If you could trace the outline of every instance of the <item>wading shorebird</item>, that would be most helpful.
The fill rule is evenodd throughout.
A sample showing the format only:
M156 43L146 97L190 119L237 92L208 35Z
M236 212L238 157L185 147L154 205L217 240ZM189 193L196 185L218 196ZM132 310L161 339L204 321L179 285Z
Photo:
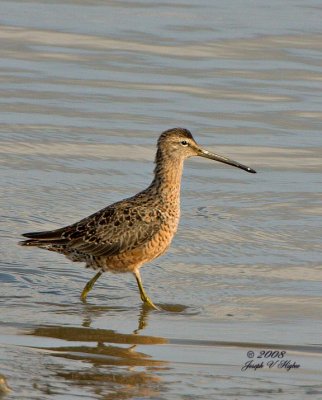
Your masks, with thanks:
M86 263L86 267L92 268L98 271L94 277L87 283L82 292L81 299L85 301L88 293L102 273L108 271L115 273L132 272L136 279L142 301L151 307L158 309L146 293L143 287L140 275L140 269L142 265L153 260L163 254L168 248L177 230L180 216L180 190L184 159L194 156L199 156L231 165L251 173L257 173L253 169L228 158L203 149L197 144L189 130L181 128L175 128L163 132L158 139L154 173L154 178L150 186L132 197L116 202L80 221L62 228L50 231L26 233L22 235L30 239L18 243L23 246L34 246L63 254L72 261Z

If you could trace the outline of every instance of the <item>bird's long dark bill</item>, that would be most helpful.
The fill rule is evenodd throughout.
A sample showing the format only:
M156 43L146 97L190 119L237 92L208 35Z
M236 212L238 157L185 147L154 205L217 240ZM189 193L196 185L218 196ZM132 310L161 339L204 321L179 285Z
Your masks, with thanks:
M257 172L253 169L240 163L223 156L213 153L203 149L199 149L199 156L207 158L224 163L241 169L246 171L250 173L255 173Z

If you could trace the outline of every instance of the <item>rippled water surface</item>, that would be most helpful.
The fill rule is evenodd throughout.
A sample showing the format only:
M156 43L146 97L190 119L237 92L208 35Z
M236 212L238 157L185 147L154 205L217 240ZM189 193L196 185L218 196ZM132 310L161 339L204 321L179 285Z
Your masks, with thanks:
M0 392L5 390L5 379L12 392L2 395L9 399L249 399L322 399L322 281L321 258L322 215L321 193L322 115L322 7L318 1L240 1L182 0L177 2L73 0L62 1L1 1L0 38L0 76L1 250ZM146 289L162 311L153 311L142 307L133 276L106 274L97 282L85 305L78 299L84 284L94 273L53 253L16 246L22 232L53 229L73 222L117 200L135 193L150 184L156 140L161 131L176 126L186 126L204 147L229 156L258 170L257 176L203 159L189 159L185 166L182 191L182 221L169 253L141 270ZM243 367L250 360L259 365L257 369Z

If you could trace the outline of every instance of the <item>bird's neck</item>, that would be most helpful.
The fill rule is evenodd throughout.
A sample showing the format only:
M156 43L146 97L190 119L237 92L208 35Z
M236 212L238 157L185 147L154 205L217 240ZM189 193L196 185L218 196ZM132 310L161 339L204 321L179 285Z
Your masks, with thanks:
M171 202L175 206L179 207L180 199L180 191L181 181L183 169L183 159L174 157L172 156L164 155L160 152L157 152L155 163L154 178L151 186L155 188L157 195L161 197L165 203Z

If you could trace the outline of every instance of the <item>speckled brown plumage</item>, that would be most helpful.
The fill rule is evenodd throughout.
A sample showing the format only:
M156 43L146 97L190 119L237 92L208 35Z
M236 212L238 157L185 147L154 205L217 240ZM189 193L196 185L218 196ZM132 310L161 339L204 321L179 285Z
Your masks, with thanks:
M56 230L43 232L27 233L23 235L29 239L19 243L24 246L35 246L63 254L73 261L85 262L87 267L116 273L123 272L132 272L136 276L143 301L156 308L144 291L140 278L139 269L142 265L158 257L166 251L177 230L180 214L180 186L184 159L193 156L200 156L212 159L232 165L250 172L256 172L250 168L229 159L209 152L199 147L188 130L180 128L176 128L163 132L159 138L155 163L154 178L150 186L134 196L115 203L76 223ZM88 290L82 294L84 299L99 275L93 281L88 283Z

